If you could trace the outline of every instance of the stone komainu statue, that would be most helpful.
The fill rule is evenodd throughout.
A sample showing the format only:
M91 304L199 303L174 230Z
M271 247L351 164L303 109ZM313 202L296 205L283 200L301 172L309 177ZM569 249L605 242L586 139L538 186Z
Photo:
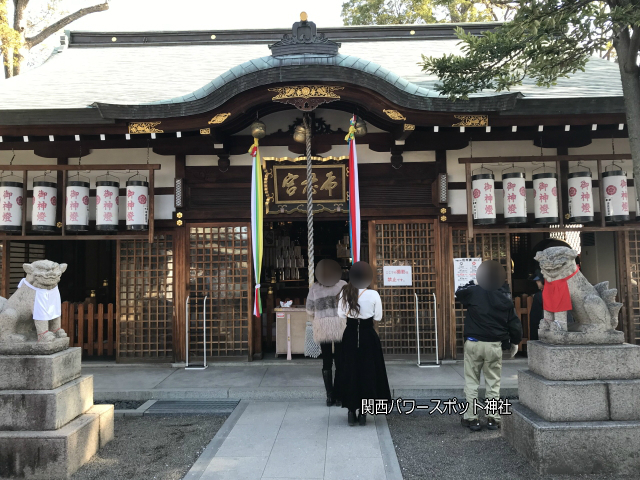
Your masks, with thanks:
M593 287L579 270L575 261L577 254L575 250L565 247L550 247L536 254L535 260L539 262L541 270L546 282L543 293L544 314L545 320L540 325L540 333L549 332L540 339L564 332L579 332L594 335L593 340L584 343L621 343L618 337L623 337L622 332L614 331L618 323L618 317L622 304L615 301L617 290L608 288L608 282L601 282ZM561 309L554 309L547 305L546 294L551 294L552 290L557 296L568 295L570 299L569 309L572 313L574 323L567 324L567 313ZM566 343L576 343L575 339ZM552 286L552 282L558 282Z
M43 260L23 265L27 277L21 281L17 290L8 300L0 296L0 342L6 343L39 342L50 342L57 338L63 338L68 335L61 329L60 306L60 296L58 290L58 285L61 275L67 269L67 264L60 264L47 260Z

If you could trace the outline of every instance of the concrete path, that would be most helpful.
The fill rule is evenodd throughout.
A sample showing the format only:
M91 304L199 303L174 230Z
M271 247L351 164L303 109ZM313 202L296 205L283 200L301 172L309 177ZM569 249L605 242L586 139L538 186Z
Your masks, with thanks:
M366 426L348 426L346 410L338 407L326 407L321 401L299 402L241 402L234 412L186 476L184 480L266 480L285 479L308 480L354 480L358 479L375 480L403 480L385 417L381 416L369 416Z
M288 363L285 359L265 362L212 364L208 369L200 371L188 371L183 368L172 368L168 366L128 366L112 363L99 366L90 362L83 362L83 374L94 374L94 393L97 400L201 399L230 398L247 400L280 401L322 399L325 395L321 371L321 362L317 360L306 360ZM407 399L462 398L464 383L462 362L443 365L438 368L419 368L413 363L389 361L386 365L393 397ZM503 361L502 396L517 395L517 370L528 368L526 358Z

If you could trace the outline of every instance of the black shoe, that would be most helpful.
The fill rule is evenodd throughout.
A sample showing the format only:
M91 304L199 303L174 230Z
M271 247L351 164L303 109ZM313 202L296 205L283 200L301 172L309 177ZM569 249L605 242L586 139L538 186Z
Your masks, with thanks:
M478 419L470 419L472 420L461 418L461 423L463 427L468 428L472 431L479 431L481 430L481 426Z
M360 414L358 419L361 426L364 426L366 423L366 414Z
M487 428L490 430L498 430L500 427L500 421L492 417L487 417Z
M351 411L349 411L348 414L348 422L349 426L354 426L356 421L356 416L355 412Z
M341 407L342 403L341 400L337 399L335 400L335 404L337 407Z
M325 386L326 394L326 405L331 406L335 404L335 400L333 397L333 389L332 374L332 370L322 370L322 373Z

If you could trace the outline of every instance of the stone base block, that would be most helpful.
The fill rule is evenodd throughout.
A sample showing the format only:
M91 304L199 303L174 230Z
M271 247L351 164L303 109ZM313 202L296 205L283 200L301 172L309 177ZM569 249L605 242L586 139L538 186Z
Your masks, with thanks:
M95 454L102 443L101 439L104 435L105 443L113 434L113 406L106 406L105 411L83 414L59 430L42 432L0 432L0 480L19 478L27 480L66 480ZM103 436L101 430L102 423L108 423L109 415L111 419L110 429L106 424Z
M53 390L18 390L0 391L0 431L31 431L54 430L59 429L86 411L93 406L93 376L85 375Z
M547 422L532 411L518 402L513 402L511 415L502 415L502 431L507 441L536 468L540 474L586 474L609 473L624 475L637 475L640 469L640 421L570 422Z
M0 355L0 390L52 390L79 377L81 370L81 348L73 347L51 355Z
M87 412L87 415L93 415L99 417L100 427L100 448L102 448L109 442L114 439L114 422L115 414L114 405L101 404L92 406Z
M0 355L50 355L64 350L68 348L70 339L67 337L62 338L57 338L49 342L40 342L32 341L17 343L0 342Z
M537 341L531 341L527 343L528 355L528 366L531 371L550 380L601 380L640 379L640 346L628 344L616 345L552 345Z
M572 331L550 330L539 330L539 339L544 342L552 344L567 345L578 345L595 344L599 345L606 344L624 344L624 333L613 329L605 330L594 329L594 331L578 332Z
M533 411L545 420L553 422L566 421L574 422L579 421L634 420L640 421L640 380L614 380L560 381L548 380L528 370L523 370L518 373L519 397L520 403Z

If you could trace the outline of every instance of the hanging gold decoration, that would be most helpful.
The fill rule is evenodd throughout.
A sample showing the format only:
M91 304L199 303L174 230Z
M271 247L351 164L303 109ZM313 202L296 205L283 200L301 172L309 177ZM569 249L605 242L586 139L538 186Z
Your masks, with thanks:
M207 123L210 124L220 124L224 122L231 114L232 113L220 113L216 115Z
M454 127L484 127L488 126L488 115L454 115L454 117L460 120L460 122L452 125Z
M404 124L404 131L414 131L415 129L415 125L413 124Z
M203 135L210 135L211 133L211 129L209 128L205 128L207 129L200 129L200 134Z
M162 123L160 122L143 122L141 123L130 123L128 127L129 129L129 134L136 134L157 133L164 133L164 131L157 128L156 127Z
M382 111L387 115L387 116L393 120L406 120L406 117L396 110L386 110L386 109Z
M320 85L301 85L297 86L293 86L270 88L267 90L278 94L272 97L272 101L293 105L300 110L305 111L312 111L320 105L338 100L342 98L334 92L345 88L344 87Z

